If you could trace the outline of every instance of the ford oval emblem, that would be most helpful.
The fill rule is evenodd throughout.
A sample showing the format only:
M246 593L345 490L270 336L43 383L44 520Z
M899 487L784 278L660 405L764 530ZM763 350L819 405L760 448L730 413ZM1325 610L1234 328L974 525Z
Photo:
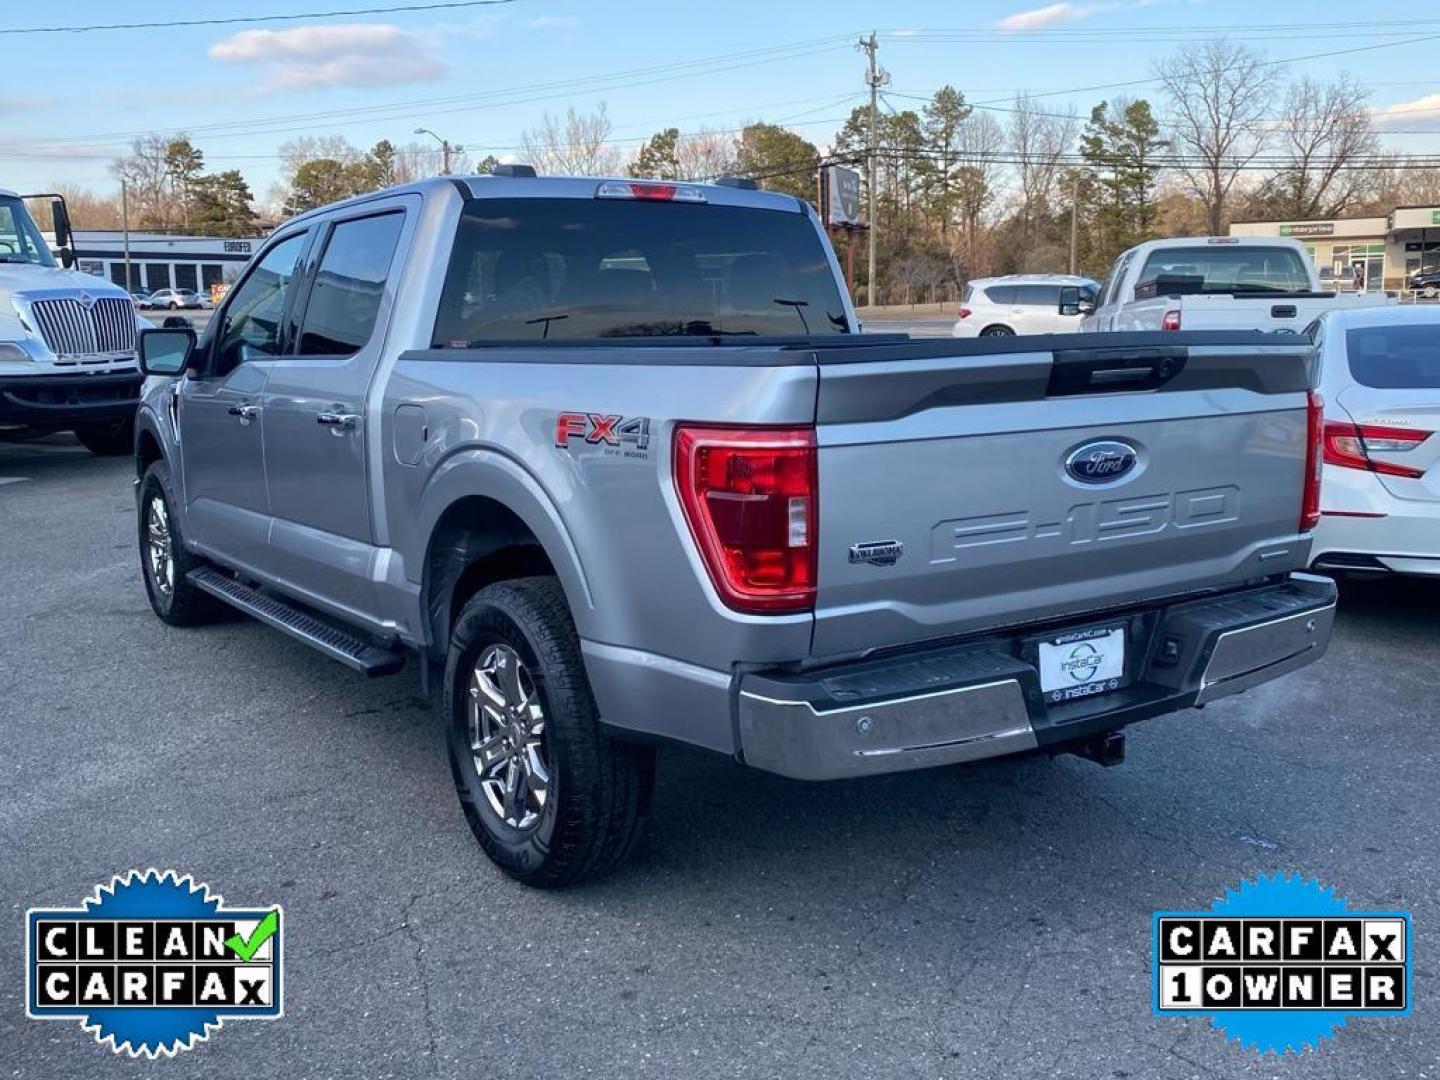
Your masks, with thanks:
M1116 440L1101 440L1083 444L1072 451L1065 460L1065 471L1078 482L1089 484L1100 484L1112 482L1129 474L1136 466L1138 459L1137 450L1127 443Z

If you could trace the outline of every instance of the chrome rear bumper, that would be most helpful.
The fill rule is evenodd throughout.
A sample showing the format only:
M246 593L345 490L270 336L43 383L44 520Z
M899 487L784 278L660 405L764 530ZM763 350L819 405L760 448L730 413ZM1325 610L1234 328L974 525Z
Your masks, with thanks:
M1328 645L1335 612L1335 586L1329 579L1298 574L1276 585L1114 616L1132 626L1126 664L1135 679L1123 689L1074 702L1046 705L1035 666L1025 658L1028 632L801 672L748 673L739 684L737 719L743 758L749 765L795 778L820 780L915 769L1064 746L1149 717L1232 695L1316 661Z

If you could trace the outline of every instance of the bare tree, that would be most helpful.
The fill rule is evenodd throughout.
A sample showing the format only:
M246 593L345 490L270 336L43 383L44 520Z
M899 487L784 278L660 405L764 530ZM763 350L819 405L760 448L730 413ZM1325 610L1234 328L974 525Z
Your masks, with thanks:
M710 179L736 171L736 141L733 136L702 127L692 134L682 134L676 144L675 159L678 166L677 174L680 179L695 180Z
M71 224L77 229L118 229L121 225L120 199L118 194L102 195L81 186L69 183L54 183L47 188L62 195L66 202ZM47 218L37 213L35 219L43 221ZM44 209L48 215L48 206Z
M1176 168L1206 206L1210 234L1220 234L1225 219L1225 203L1238 177L1264 146L1267 132L1261 122L1274 88L1277 69L1249 47L1220 38L1192 50L1182 50L1156 65L1155 71L1169 98L1168 130L1176 152Z
M342 135L324 136L300 136L279 146L282 182L288 187L294 183L296 171L306 163L318 160L333 160L345 165L354 165L362 158L362 152L351 144Z
M1353 207L1364 197L1367 179L1356 164L1376 156L1380 142L1372 126L1365 87L1347 74L1325 85L1306 76L1290 85L1276 137L1287 159L1267 185L1271 213L1293 219L1333 217Z
M1080 119L1071 108L1063 113L1047 112L1040 108L1035 99L1027 94L1019 94L1014 100L1008 132L1009 148L1014 156L1019 192L1022 247L1028 243L1030 228L1035 216L1050 208L1055 198L1057 183L1065 166L1065 156L1073 152L1080 132Z
M987 112L970 116L959 128L957 166L954 176L954 190L961 229L960 261L966 277L975 276L986 268L989 254L981 226L998 197L1001 168L999 158L1005 147L1005 132L991 114Z
M132 226L137 223L150 227L166 228L179 217L171 192L171 172L167 156L170 141L162 136L152 134L135 139L131 145L131 155L112 161L111 170L116 179L124 182L127 187Z
M622 154L607 142L613 128L602 102L594 113L579 113L571 106L563 119L544 112L538 127L527 130L521 136L522 152L526 161L534 166L539 173L555 175L617 175L622 169Z

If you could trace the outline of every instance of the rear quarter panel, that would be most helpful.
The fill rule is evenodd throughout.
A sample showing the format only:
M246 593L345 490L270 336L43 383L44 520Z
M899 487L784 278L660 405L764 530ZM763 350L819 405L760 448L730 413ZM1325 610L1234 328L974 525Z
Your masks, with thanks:
M807 424L813 419L816 375L808 354L795 354L805 362L776 365L773 351L756 350L772 362L761 367L747 350L723 350L737 363L728 363L717 349L645 347L628 356L616 348L498 348L410 353L398 360L386 393L387 515L412 588L421 586L430 530L451 503L468 495L492 497L518 514L541 540L560 575L581 637L727 671L738 661L772 662L801 659L809 652L811 616L764 617L739 615L720 604L703 569L673 491L671 450L676 422ZM644 421L649 434L644 444L624 441L617 447L573 437L557 446L557 417L565 411ZM395 409L401 405L422 408L427 437L413 465L396 454Z

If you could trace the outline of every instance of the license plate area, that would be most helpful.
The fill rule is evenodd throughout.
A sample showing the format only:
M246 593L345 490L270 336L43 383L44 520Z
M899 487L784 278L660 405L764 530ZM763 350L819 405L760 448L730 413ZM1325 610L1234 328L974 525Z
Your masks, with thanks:
M1129 684L1127 657L1127 624L1106 625L1058 631L1030 642L1042 692L1047 703L1054 704L1074 701L1117 690Z

